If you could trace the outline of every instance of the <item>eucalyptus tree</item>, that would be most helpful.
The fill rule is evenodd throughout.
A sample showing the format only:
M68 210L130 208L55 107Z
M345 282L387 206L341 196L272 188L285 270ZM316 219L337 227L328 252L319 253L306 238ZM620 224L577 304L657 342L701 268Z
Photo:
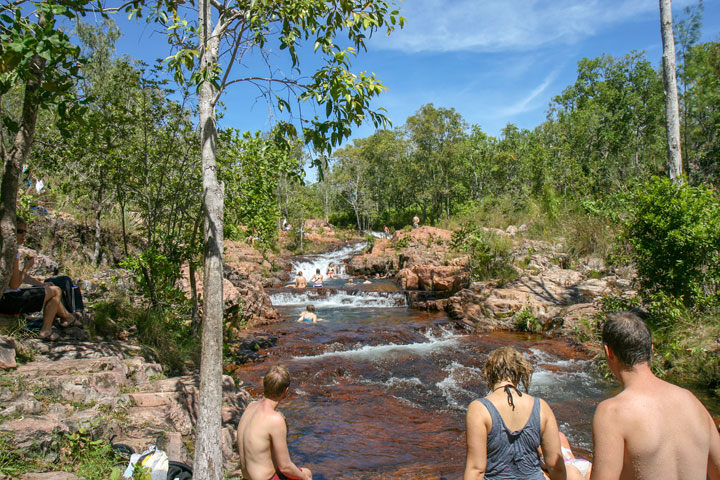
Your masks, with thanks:
M415 167L414 180L423 186L418 198L424 222L429 214L433 221L444 215L449 218L454 195L453 186L456 169L459 164L459 155L462 143L466 137L467 126L461 115L452 108L437 108L432 104L425 104L417 112L406 120L405 127L412 145Z
M683 75L690 86L686 93L687 120L685 150L685 155L694 167L689 172L694 180L709 182L718 185L720 178L720 123L720 41L703 43L695 46L688 52L683 70Z
M585 58L578 62L578 76L575 82L554 99L548 117L558 124L559 134L554 136L554 148L559 148L565 158L578 164L587 187L590 191L603 192L616 187L628 178L657 172L664 166L656 161L661 149L660 144L664 137L659 126L662 110L662 89L660 77L642 53L634 52L621 58L606 56L590 59Z
M112 21L107 20L100 26L78 22L75 32L80 42L81 56L87 59L82 65L76 88L79 94L86 98L86 108L82 117L71 122L65 139L52 154L59 189L64 191L77 207L91 209L95 220L95 244L93 263L99 267L101 260L101 221L105 213L116 201L116 189L124 180L125 153L124 149L135 121L130 105L139 84L139 73L129 58L114 58L115 43L120 37L120 31Z
M688 77L686 74L686 67L687 59L691 49L700 39L704 7L703 0L698 0L698 3L692 6L686 6L683 11L685 16L674 24L674 35L677 40L676 45L677 74L679 86L680 117L682 122L681 135L681 140L684 152L683 159L683 170L690 174L690 165L689 158L692 154L689 150L689 145L686 140L689 127L689 119L690 113L688 107L690 100L688 97Z
M682 175L682 160L680 140L680 123L676 71L675 45L673 32L671 0L660 0L661 33L663 49L662 62L663 81L665 90L665 120L667 139L667 152L669 176L675 182L679 182Z
M233 84L244 82L257 86L266 99L282 110L289 110L294 100L315 102L324 106L324 119L316 114L302 125L302 138L320 152L328 151L349 136L351 127L369 118L377 126L386 122L386 116L370 109L370 100L385 89L373 75L350 73L351 61L359 49L364 49L367 37L380 29L390 32L403 21L387 0L284 0L280 1L232 0L198 0L195 15L183 7L195 7L194 2L173 2L157 0L149 10L152 17L168 26L169 40L180 48L170 59L170 66L175 68L176 79L185 80L184 70L190 71L190 82L198 87L198 104L203 180L205 264L200 398L195 469L199 478L221 479L223 475L220 448L222 333L223 301L222 297L223 215L223 185L218 182L216 154L217 136L215 107L225 89ZM309 42L322 57L320 66L309 77L300 77L303 42ZM289 54L291 73L273 67L268 50L272 44ZM250 67L252 54L267 62L267 70L232 74L235 66ZM297 134L297 127L286 121L280 125L288 133ZM276 88L284 88L280 97Z
M273 244L277 236L280 211L276 196L281 177L285 179L299 179L301 174L301 164L296 149L287 148L284 142L278 143L273 135L262 135L258 131L254 136L248 132L242 134L233 128L219 132L220 146L218 153L219 177L225 186L225 200L224 223L227 236L237 238L245 235L258 238L260 244L266 247ZM246 233L241 233L244 228Z
M371 189L369 172L370 164L364 153L363 145L370 139L355 139L352 144L337 151L334 156L335 160L332 177L337 189L338 195L352 210L355 216L358 232L368 228L375 204L371 200Z
M3 161L3 175L0 187L0 231L2 235L0 262L0 288L4 290L8 283L15 259L17 247L15 230L18 184L18 178L23 164L27 159L33 142L39 110L54 109L61 118L65 119L82 111L82 105L75 100L73 80L77 78L79 49L59 26L57 18L73 20L84 13L87 6L92 3L88 0L62 0L53 3L21 1L4 2L0 9L0 100L16 89L22 90L22 101L18 111L3 110L0 131L0 151Z

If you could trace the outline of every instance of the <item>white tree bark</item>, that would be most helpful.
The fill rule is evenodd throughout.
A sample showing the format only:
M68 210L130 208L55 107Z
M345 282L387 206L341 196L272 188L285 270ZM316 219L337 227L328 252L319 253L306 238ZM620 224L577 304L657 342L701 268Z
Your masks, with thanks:
M214 106L215 90L210 82L204 81L201 86L198 102L200 127L203 186L205 261L204 265L203 296L202 347L200 376L200 393L195 450L194 478L201 480L223 480L223 464L221 425L222 385L222 361L223 275L223 186L217 180L216 152L217 134ZM199 0L199 23L201 30L199 45L201 70L212 68L217 62L219 40L212 27L211 0Z
M659 0L661 23L661 31L663 46L662 62L663 66L663 78L665 93L666 127L668 146L668 158L669 176L674 182L678 182L682 173L682 162L680 138L680 126L675 59L675 48L672 19L671 0Z

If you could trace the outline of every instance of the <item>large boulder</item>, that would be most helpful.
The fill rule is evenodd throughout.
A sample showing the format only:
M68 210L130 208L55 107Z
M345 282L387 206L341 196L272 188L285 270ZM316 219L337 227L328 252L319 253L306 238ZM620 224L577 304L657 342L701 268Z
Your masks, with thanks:
M405 268L398 273L396 280L402 289L406 290L417 289L432 291L455 293L469 284L469 275L462 267L453 266L415 265L410 268Z
M601 298L611 293L619 293L614 284L604 279L587 279L582 272L554 267L536 275L526 276L504 286L498 286L490 282L477 282L462 290L447 300L445 309L452 318L472 321L479 328L484 330L507 329L514 329L514 317L523 310L527 311L541 324L549 328L572 329L572 324L583 318L591 318L598 313L598 303Z

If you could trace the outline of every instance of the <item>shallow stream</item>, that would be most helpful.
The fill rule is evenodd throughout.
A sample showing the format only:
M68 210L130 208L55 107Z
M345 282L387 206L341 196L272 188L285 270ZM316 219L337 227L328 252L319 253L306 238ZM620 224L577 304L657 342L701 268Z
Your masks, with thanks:
M374 280L370 284L318 298L312 289L305 294L275 293L270 298L285 320L268 328L267 332L278 337L277 345L267 350L265 362L245 366L239 375L255 398L262 394L261 377L272 364L281 363L287 365L292 375L291 394L279 405L289 424L289 447L295 464L309 467L317 480L342 479L461 479L465 457L464 418L467 404L488 392L480 373L488 354L499 346L510 345L522 350L535 366L529 393L545 399L553 408L561 429L568 437L578 453L591 451L591 421L596 404L617 391L617 384L603 380L594 372L592 359L564 341L533 335L514 333L471 334L457 329L445 314L432 314L406 308L404 294L386 280ZM316 324L296 323L299 313L309 304L314 304L322 321ZM310 259L305 259L303 270L315 270ZM334 285L346 282L335 280ZM321 258L327 264L327 255Z

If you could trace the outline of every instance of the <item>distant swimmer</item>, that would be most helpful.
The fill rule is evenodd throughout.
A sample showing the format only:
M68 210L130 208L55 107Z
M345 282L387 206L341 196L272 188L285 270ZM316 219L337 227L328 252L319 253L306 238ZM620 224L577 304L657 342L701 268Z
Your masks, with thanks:
M303 276L303 272L302 271L298 271L297 276L295 280L294 287L296 288L303 289L307 287L307 279Z
M306 310L301 313L297 321L299 323L316 323L320 320L315 313L315 307L312 305L307 305Z
M313 283L313 287L317 287L318 288L323 287L323 276L321 273L319 268L316 268L316 274L309 280Z
M626 480L720 480L720 436L710 415L701 402L689 391L657 378L650 367L653 350L651 332L643 320L629 311L610 314L602 329L602 340L608 367L624 389L615 396L599 403L593 421L594 463L591 480L621 479Z
M312 480L312 474L309 469L296 466L291 460L287 444L287 425L285 417L276 408L287 395L291 378L287 368L276 364L263 377L263 396L260 400L252 402L244 411L237 427L237 442L243 478L247 480L276 480L289 479Z
M335 276L336 271L335 273L334 263L330 263L326 271L326 274L330 280L331 279Z

